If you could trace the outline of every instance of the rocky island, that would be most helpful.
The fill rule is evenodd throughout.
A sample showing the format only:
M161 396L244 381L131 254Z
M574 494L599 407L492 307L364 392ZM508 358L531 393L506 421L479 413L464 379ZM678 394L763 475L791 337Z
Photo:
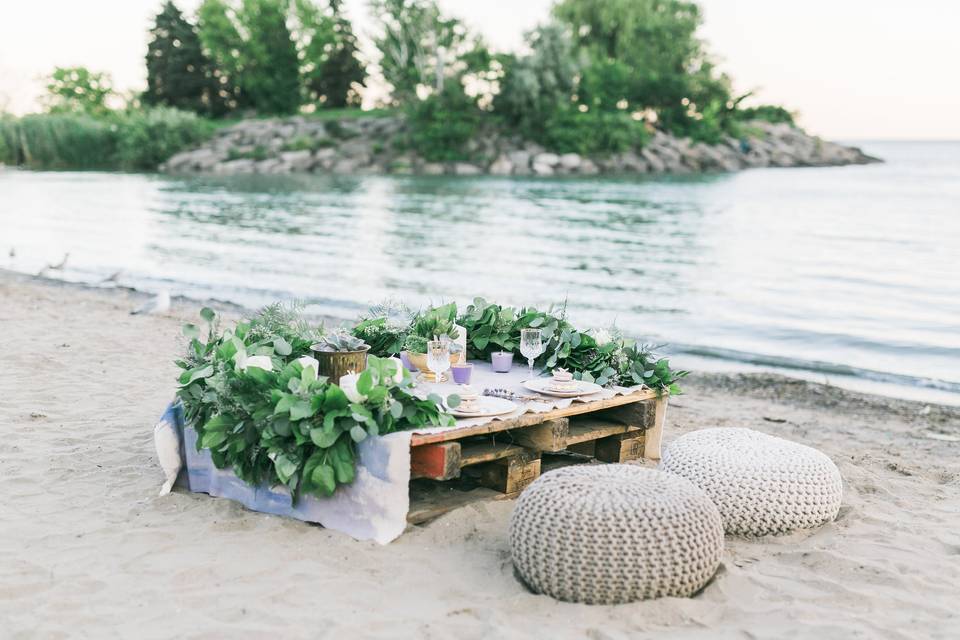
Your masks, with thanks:
M720 144L709 145L653 129L646 145L632 151L588 156L575 153L556 154L535 143L494 131L480 133L468 143L464 160L434 163L421 157L407 142L408 126L403 117L395 116L322 120L298 117L247 120L224 128L200 147L173 155L160 169L169 173L202 173L220 175L310 173L343 174L381 174L539 176L615 174L678 174L702 172L729 172L748 168L833 166L879 162L859 149L823 140L789 124L754 121L746 129L750 134L740 138L726 136Z

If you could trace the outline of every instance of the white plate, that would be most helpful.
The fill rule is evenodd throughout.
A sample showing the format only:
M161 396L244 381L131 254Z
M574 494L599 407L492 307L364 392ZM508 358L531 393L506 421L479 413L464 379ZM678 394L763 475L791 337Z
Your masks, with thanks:
M550 385L553 379L545 377L527 380L523 383L525 388L542 394L556 397L569 398L594 394L600 392L603 388L595 383L582 381L575 381L577 384L577 389L569 391L559 391L551 388Z
M517 407L516 403L507 399L487 396L481 396L477 401L477 411L465 412L461 411L456 408L449 409L450 413L457 417L464 418L485 417L501 415L514 411Z

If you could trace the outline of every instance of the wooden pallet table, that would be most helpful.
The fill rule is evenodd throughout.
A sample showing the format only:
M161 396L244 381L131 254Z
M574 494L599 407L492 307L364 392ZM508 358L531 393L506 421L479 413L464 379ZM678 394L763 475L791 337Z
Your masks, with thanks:
M516 418L460 428L433 434L414 434L411 441L411 475L409 523L421 523L468 503L485 499L506 499L515 497L539 476L546 460L552 465L596 460L602 462L625 462L642 458L659 460L667 397L658 398L654 391L644 390L591 402L574 402L569 407L542 413L528 413Z

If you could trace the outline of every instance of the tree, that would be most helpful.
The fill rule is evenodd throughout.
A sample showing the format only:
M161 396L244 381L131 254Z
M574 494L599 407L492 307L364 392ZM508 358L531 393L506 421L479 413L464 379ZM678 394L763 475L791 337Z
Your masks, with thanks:
M152 38L148 45L146 61L147 73L147 89L143 96L145 104L165 105L213 116L223 115L232 106L232 93L221 80L222 76L217 72L205 54L196 28L186 20L172 0L167 0L155 20L155 25L150 31Z
M110 77L107 73L93 72L84 67L56 67L52 74L48 77L46 103L49 110L53 112L83 112L96 115L105 113L109 110L107 99L114 94Z
M730 110L730 83L727 77L717 73L696 33L703 19L696 3L683 0L562 0L553 8L557 18L569 25L578 42L589 54L592 62L584 71L583 83L591 92L589 107L607 109L620 108L625 104L630 110L655 109L662 125L671 130L695 130L706 114L713 118L724 118Z
M203 0L198 9L198 33L205 54L215 69L218 78L227 94L226 99L229 104L238 108L250 106L241 86L242 65L241 53L244 43L236 27L233 17L233 9L223 0Z
M239 78L241 89L258 113L287 114L296 112L300 106L298 53L287 23L286 0L243 0L240 10L236 14L238 26L246 35L240 50L242 72Z
M294 0L294 10L297 21L296 37L301 61L301 81L306 101L330 108L343 107L360 104L359 89L363 87L366 72L358 57L357 39L349 21L343 16L341 0L329 0L327 11L322 10L311 0Z
M478 43L459 20L443 17L434 0L370 0L370 8L378 23L379 34L374 38L381 55L379 66L386 81L391 84L394 103L405 104L422 97L418 92L444 94L444 84L449 77L459 77L468 70L468 54L474 51Z

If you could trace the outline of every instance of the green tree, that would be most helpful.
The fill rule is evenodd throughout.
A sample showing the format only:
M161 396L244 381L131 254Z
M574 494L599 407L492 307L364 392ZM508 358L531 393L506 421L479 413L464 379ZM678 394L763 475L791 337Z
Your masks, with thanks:
M225 99L230 106L241 107L249 107L249 103L241 87L243 39L237 29L234 19L235 13L232 7L223 0L203 0L198 9L198 32L205 54L211 62L226 94Z
M298 52L287 24L287 0L244 0L236 14L238 26L246 36L240 49L241 71L239 80L241 88L251 104L259 113L287 114L296 112L300 105Z
M418 99L418 90L443 95L445 82L452 77L459 78L469 70L470 63L475 60L479 41L471 35L459 20L443 16L434 0L370 0L370 11L377 21L378 33L373 39L380 53L379 67L385 79L392 87L392 95L395 103L406 104Z
M306 101L328 108L337 108L360 104L359 88L363 88L366 72L358 57L357 39L350 23L343 14L341 0L329 0L327 10L322 9L311 0L294 0L294 11L297 23L296 36L301 63L301 81Z
M561 0L554 8L555 16L570 26L579 43L589 54L592 62L584 71L582 81L588 108L611 110L625 107L631 110L654 109L662 127L684 135L713 137L729 120L733 108L729 78L717 72L696 33L703 19L696 3L683 0Z
M208 115L216 116L224 114L230 107L231 92L224 87L217 72L205 54L196 28L186 20L172 0L167 0L156 17L154 26L150 31L151 37L146 58L147 78L147 89L143 96L144 104L167 105Z
M86 67L57 67L48 78L46 87L47 93L45 100L48 110L52 112L80 112L92 114L103 114L109 111L107 99L114 94L109 74L89 71Z

